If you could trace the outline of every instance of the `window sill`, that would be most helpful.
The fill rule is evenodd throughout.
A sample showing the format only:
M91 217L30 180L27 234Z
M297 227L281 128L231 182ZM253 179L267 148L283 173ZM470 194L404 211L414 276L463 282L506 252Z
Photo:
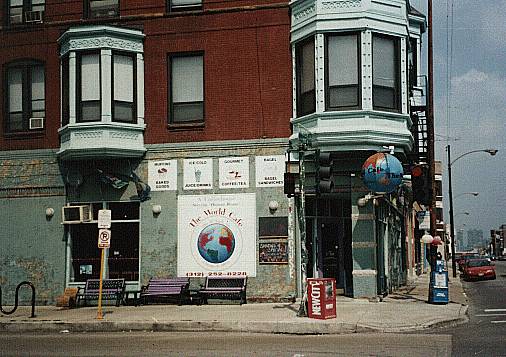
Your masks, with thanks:
M205 127L205 122L197 122L193 123L178 123L176 124L172 123L168 124L168 128L170 131L174 131L195 130L203 130Z

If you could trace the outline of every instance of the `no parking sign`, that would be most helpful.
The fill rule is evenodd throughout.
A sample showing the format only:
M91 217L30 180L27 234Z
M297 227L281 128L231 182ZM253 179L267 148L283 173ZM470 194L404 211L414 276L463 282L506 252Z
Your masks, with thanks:
M110 247L111 231L108 229L100 229L99 231L98 244L98 248L108 248Z

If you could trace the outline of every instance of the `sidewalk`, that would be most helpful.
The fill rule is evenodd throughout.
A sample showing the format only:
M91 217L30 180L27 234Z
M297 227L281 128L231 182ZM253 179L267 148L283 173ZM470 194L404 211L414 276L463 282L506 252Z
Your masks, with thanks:
M385 297L382 301L370 301L366 299L353 299L340 296L337 299L337 319L317 320L304 317L297 317L299 303L249 303L245 305L232 304L194 305L162 305L103 307L104 316L103 320L97 320L97 307L91 307L72 309L63 309L52 306L35 307L36 318L29 318L32 307L22 306L12 315L0 315L0 332L92 332L135 331L206 331L304 334L335 334L361 332L397 332L421 330L430 328L463 323L467 321L467 304L459 278L450 279L450 303L443 305L428 304L428 274L422 274L406 287Z

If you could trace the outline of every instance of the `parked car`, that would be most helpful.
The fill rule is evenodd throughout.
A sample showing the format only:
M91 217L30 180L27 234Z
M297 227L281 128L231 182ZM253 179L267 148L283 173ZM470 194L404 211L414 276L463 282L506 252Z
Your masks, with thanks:
M471 259L467 260L464 266L462 275L464 280L471 280L492 279L496 279L496 272L494 264L489 259L485 259L481 258L482 259Z
M481 257L477 254L463 254L457 262L459 271L463 272L465 266L468 260L473 259L477 259Z

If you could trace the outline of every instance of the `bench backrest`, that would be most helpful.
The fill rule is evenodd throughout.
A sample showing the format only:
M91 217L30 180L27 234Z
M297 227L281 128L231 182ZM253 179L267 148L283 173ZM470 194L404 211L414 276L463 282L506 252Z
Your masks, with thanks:
M124 290L125 288L125 279L103 279L102 284L102 290L105 291L110 290L114 290L120 292ZM100 279L88 279L86 282L85 288L85 292L96 291L98 292L99 289Z
M247 282L247 277L206 277L205 288L210 289L221 289L225 290L232 289L245 289Z
M189 278L151 278L147 286L147 291L152 291L171 290L175 288L184 289L188 288L190 283Z

